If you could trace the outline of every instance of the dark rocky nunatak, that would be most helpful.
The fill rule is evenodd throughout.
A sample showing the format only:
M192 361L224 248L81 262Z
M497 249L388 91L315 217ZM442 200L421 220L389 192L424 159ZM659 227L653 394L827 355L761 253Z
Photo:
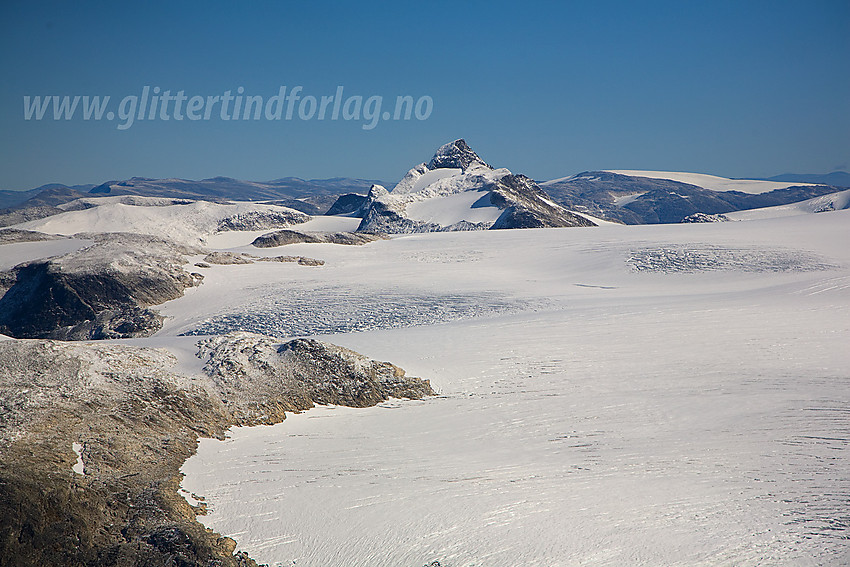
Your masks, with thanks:
M260 248L267 248L299 243L327 243L347 245L361 245L381 239L377 235L343 232L310 232L285 229L258 237L252 242L253 246Z
M161 316L147 308L181 296L186 288L200 284L202 276L187 272L183 269L187 256L201 251L148 236L123 233L77 235L95 242L90 246L61 257L30 262L18 266L3 276L9 288L0 300L0 333L19 338L51 338L67 340L77 340L149 336L161 327Z

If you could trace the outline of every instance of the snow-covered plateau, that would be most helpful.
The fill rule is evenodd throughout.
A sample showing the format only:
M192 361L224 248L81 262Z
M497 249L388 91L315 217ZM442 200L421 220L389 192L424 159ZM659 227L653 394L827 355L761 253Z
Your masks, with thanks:
M411 375L429 379L438 395L417 401L392 400L364 410L325 405L290 417L278 425L231 429L226 440L202 439L198 453L184 464L183 490L205 499L207 514L198 518L207 526L234 539L254 560L274 566L462 567L608 565L845 565L850 563L850 279L850 210L734 222L415 234L355 246L292 244L285 252L325 260L324 267L306 268L291 264L214 265L204 270L205 282L159 309L167 320L151 344L200 329L254 331L275 335L326 334L319 338L401 366ZM227 251L273 254L250 246L251 234L241 240L229 235Z
M391 193L375 184L348 216L311 216L271 203L195 201L154 195L88 196L0 232L0 334L0 387L0 535L16 564L239 566L314 567L692 566L849 565L850 552L850 196L825 186L791 187L780 201L758 196L786 190L762 185L733 196L781 206L722 209L701 185L592 171L542 185L486 164L460 139L410 171ZM577 213L549 199L593 204L585 194L606 199ZM620 224L595 217L619 209L625 220L676 224ZM399 230L363 230L369 223Z
M744 179L733 179L705 174L682 172L650 171L637 170L608 170L609 172L623 175L656 179L665 179L694 185L716 191L739 191L745 193L757 194L775 190L783 189L793 186L804 186L813 184Z

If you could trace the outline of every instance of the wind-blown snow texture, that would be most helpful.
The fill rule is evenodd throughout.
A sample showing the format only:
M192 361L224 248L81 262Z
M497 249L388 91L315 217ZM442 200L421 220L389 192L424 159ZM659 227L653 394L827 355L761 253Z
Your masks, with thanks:
M846 347L850 329L850 210L744 222L642 226L603 226L593 230L523 230L420 234L353 247L293 244L327 261L325 266L311 270L269 266L263 278L251 272L260 266L214 266L201 286L165 305L165 336L198 323L198 305L224 304L226 298L241 297L235 308L276 295L263 281L306 291L298 300L299 318L321 320L330 291L365 312L379 311L374 299L389 291L395 313L416 310L424 289L432 296L475 296L479 316L440 324L422 319L413 326L334 335L329 340L429 379L441 395L417 402L386 402L368 410L327 407L292 416L275 427L233 429L227 441L206 441L184 467L186 490L207 497L206 525L234 538L255 559L272 565L421 567L437 560L442 566L697 565L846 565L850 560L850 413L850 356ZM501 312L491 308L505 298L532 306Z

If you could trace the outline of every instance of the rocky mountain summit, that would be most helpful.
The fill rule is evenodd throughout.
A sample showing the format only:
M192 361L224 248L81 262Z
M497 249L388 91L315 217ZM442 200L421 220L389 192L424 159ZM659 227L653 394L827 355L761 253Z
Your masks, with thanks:
M469 146L464 139L459 139L452 142L445 144L438 149L427 166L429 170L444 168L455 168L463 170L467 170L473 165L485 167L490 169L494 169L482 160Z
M282 344L261 335L238 333L199 341L197 372L176 371L177 358L168 350L99 343L72 343L48 340L0 340L0 565L14 567L71 566L100 567L122 566L245 567L257 565L243 553L233 554L236 542L204 528L195 517L205 512L203 503L193 507L178 493L181 464L196 451L199 437L222 437L232 425L273 424L285 419L285 413L307 409L318 403L365 407L389 398L420 398L434 393L426 381L406 376L403 370L389 363L371 360L350 350L314 340L297 340Z
M422 163L412 168L390 192L380 185L373 185L358 209L353 210L354 197L346 196L346 203L337 202L332 209L351 211L351 215L363 218L357 232L398 234L403 233L496 229L595 226L589 219L573 213L556 204L529 177L514 174L505 168L495 169L480 158L462 138L440 147L428 164Z

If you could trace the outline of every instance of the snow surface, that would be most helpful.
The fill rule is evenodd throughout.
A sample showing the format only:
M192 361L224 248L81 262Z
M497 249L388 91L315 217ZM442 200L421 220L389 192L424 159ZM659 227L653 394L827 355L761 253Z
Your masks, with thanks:
M649 171L637 170L605 170L609 172L622 175L658 179L665 179L694 185L716 191L738 191L746 193L757 194L794 186L814 185L809 183L796 183L741 179L731 179L712 175L682 172Z
M422 174L413 184L409 191L404 191L407 193L418 193L436 181L450 177L456 177L463 171L459 169L445 168L443 169L433 169ZM397 185L393 190L394 192L397 188L401 194L401 188Z
M407 217L419 221L435 223L445 227L465 220L472 223L484 223L491 224L497 220L503 211L497 207L490 204L488 197L490 191L464 191L466 192L440 197L435 197L413 202L407 205L406 212Z
M72 449L78 458L72 468L73 472L80 475L84 475L84 465L81 452L83 448L81 444L74 442L72 445Z
M202 201L194 201L188 204L161 206L138 206L112 202L83 210L66 212L37 220L19 224L15 228L44 232L49 234L72 235L84 232L135 232L168 238L181 243L192 244L204 244L207 238L215 233L220 221L233 215L256 211L276 211L289 210L278 206L247 202L239 202L224 204Z
M81 249L91 245L92 241L80 239L69 239L11 243L0 245L0 271L6 271L21 263L64 255Z
M800 202L785 205L725 213L728 218L735 220L751 220L775 218L815 213L825 213L835 210L841 210L850 208L850 189L839 192L825 195Z
M202 323L211 311L249 314L257 305L274 311L273 297L289 288L302 290L297 319L324 322L345 302L350 322L378 320L369 330L322 337L371 357L396 363L413 375L428 378L441 395L417 402L391 401L369 409L322 407L291 417L275 427L233 428L227 441L202 440L198 454L185 463L183 490L204 497L210 514L199 518L205 525L233 538L254 558L271 565L420 567L436 560L443 566L676 565L847 565L850 527L850 374L850 248L850 210L735 223L628 226L606 225L593 230L551 229L419 234L359 246L291 245L286 252L324 258L322 269L271 263L211 267L203 284L161 310L170 317L157 341ZM477 311L440 324L441 317L396 329L378 311L418 312L426 294L448 302L477 296ZM494 312L489 303L508 302L515 308Z

